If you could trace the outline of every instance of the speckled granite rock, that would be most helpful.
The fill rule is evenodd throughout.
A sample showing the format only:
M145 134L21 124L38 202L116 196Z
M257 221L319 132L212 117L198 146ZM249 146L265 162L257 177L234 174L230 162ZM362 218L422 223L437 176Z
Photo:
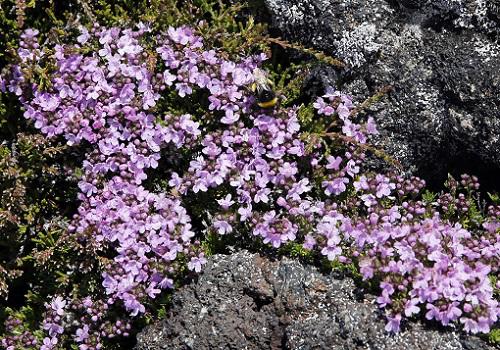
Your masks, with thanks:
M284 38L323 50L347 63L348 67L342 71L329 69L314 69L304 88L304 94L310 94L310 87L336 80L342 89L362 100L385 85L391 85L394 89L390 96L371 110L382 131L377 143L415 173L436 184L441 184L449 172L467 172L479 175L481 182L500 189L500 115L500 0L265 0L272 26L279 31Z
M487 344L475 337L461 338L458 333L427 328L419 323L410 323L406 330L396 336L390 336L384 333L384 322L370 296L361 300L356 296L353 281L347 278L340 280L321 274L312 268L291 260L273 261L242 251L231 255L217 255L212 257L197 281L183 287L174 294L173 305L166 318L147 328L138 335L137 350L183 349L209 350L222 349L260 349L299 349L303 350L316 349L373 349L409 350L420 349L447 350L474 349L491 350Z

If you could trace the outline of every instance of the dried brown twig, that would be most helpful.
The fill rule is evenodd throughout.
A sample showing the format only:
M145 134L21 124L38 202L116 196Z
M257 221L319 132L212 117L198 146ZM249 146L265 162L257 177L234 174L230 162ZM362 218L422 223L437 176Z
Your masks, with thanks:
M270 43L273 43L285 48L289 48L301 51L309 54L314 56L319 60L332 65L342 68L346 66L346 64L340 60L332 57L328 55L321 51L306 47L300 44L296 43L292 43L284 39L280 38L265 37L264 40Z

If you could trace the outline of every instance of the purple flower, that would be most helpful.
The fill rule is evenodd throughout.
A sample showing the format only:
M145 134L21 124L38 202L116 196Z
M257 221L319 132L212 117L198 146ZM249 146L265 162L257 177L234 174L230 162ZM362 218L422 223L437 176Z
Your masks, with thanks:
M293 140L292 143L293 146L292 147L288 149L288 153L294 155L301 157L302 156L305 154L305 148L303 143L299 140Z
M208 190L207 178L208 174L203 172L199 175L201 175L203 176L198 179L197 179L194 186L193 187L193 192L196 193L200 191L205 192Z
M145 307L132 295L128 293L124 293L123 295L124 305L127 311L130 311L130 315L132 316L136 316L140 313L144 313L145 311Z
M177 90L180 97L185 97L186 95L190 95L193 91L191 87L186 83L176 83L175 86L176 90Z
M228 74L233 73L236 67L235 62L225 61L221 64L220 68L220 72L222 77L226 77Z
M309 235L306 235L305 240L303 244L304 249L311 250L312 250L317 243L313 236Z
M365 259L361 259L359 263L360 269L361 274L363 275L363 279L366 280L373 278L375 270L373 268L371 260L367 258L363 258Z
M376 193L376 197L379 198L385 197L390 195L391 191L395 188L395 185L391 183L383 182L382 182L377 185Z
M84 342L89 336L89 329L88 325L83 325L83 327L76 330L76 334L75 339L77 342Z
M53 112L58 108L60 103L60 99L59 96L45 93L41 93L43 94L38 94L38 95L35 100L35 104L36 103L41 107L43 111L52 112Z
M210 51L203 51L202 56L205 62L209 64L209 65L213 65L217 64L218 60L216 54L217 53L213 50L208 50Z
M345 120L342 128L342 132L347 136L351 137L355 137L358 133L358 131L360 128L360 126L348 120Z
M217 201L222 208L227 210L234 202L231 198L232 197L231 194L227 194L225 198L217 200Z
M427 320L437 319L437 321L440 317L440 310L434 305L430 303L427 303L426 305L426 309L428 310L425 316ZM434 299L436 298L433 298L430 300Z
M335 260L336 257L340 255L342 251L340 247L337 246L332 243L332 245L330 245L330 242L329 242L326 247L325 247L321 250L321 254L327 256L328 260L332 261Z
M29 41L34 39L38 36L39 32L37 29L27 28L29 29L23 30L25 31L21 34L21 38L25 40L23 41Z
M376 124L373 118L371 117L369 117L366 124L366 128L368 133L371 134L377 134L379 133L377 129Z
M222 105L222 101L216 97L214 96L209 96L210 105L209 106L209 110L218 110L220 109Z
M169 27L167 32L169 36L173 41L182 45L186 45L189 43L195 42L195 38L192 31L189 27L181 27L177 28Z
M388 315L387 319L388 321L385 327L385 330L390 333L395 333L399 332L400 328L401 318L401 314L397 314L393 317L389 317Z
M269 195L271 192L272 191L268 188L263 188L258 191L257 192L254 197L254 202L257 203L261 202L266 203L270 202L269 201Z
M328 162L329 163L325 166L327 170L328 169L339 170L340 166L341 161L342 163L342 158L337 156L338 157L329 156L326 158Z
M204 147L202 151L205 154L211 157L215 157L219 155L221 153L221 149L213 142L209 142L205 140L202 143Z
M218 220L213 223L213 226L216 230L218 234L224 235L232 232L232 227L227 221L223 220Z
M240 207L238 210L239 215L240 213L240 219L241 221L245 221L252 216L252 207L249 203L247 207Z
M43 343L41 347L40 346L40 350L52 350L56 346L58 342L57 338L53 337L52 338L46 337L43 339Z
M221 122L225 124L232 124L239 120L240 115L238 114L240 113L234 113L239 110L239 109L238 105L230 103L228 103L221 107L222 108L220 109L225 111L225 115L222 119L221 117Z
M405 316L410 317L414 314L418 314L420 312L420 308L418 307L419 301L418 299L412 298L405 303L404 312Z
M378 203L375 196L371 194L366 194L359 197L362 199L365 206L370 207Z
M323 181L322 185L325 189L324 191L326 195L330 196L331 195L338 195L345 191L347 189L346 184L350 183L349 182L348 178L342 177L337 177L339 178L335 178L331 181Z
M61 296L57 296L51 303L50 306L52 310L56 312L56 314L60 316L64 315L64 309L67 303Z
M349 160L346 166L345 172L350 176L354 178L355 174L359 173L360 169L360 167L356 165L355 161L353 160Z
M47 331L50 337L55 337L63 333L64 332L64 328L60 325L56 323L52 322L44 322L43 329Z
M280 234L279 233L271 232L266 232L266 233L264 236L263 242L266 244L270 243L274 248L278 248L280 247L282 243L282 239Z
M319 97L313 105L313 107L317 109L319 114L322 114L328 116L332 115L335 111L335 109L330 105L325 102L323 98Z
M353 126L355 124L351 124L348 120L348 117L349 119L351 113L350 108L351 107L347 104L341 103L343 104L339 104L336 111L340 119L343 120L345 125ZM347 136L351 136L353 135L349 135Z
M478 334L479 330L478 322L470 318L466 317L462 317L461 319L460 317L460 321L463 325L464 330L468 333Z
M368 184L366 176L363 175L359 177L358 181L356 181L353 183L354 187L357 191L366 190L370 189L369 188L369 184Z
M201 256L191 258L191 259L188 264L188 269L192 271L194 270L195 272L199 273L201 270L203 265L207 263L207 260L205 259L203 254L199 255Z
M457 307L460 304L457 302L452 302L448 307L440 316L440 321L441 321L443 325L447 325L451 322L456 320L462 315L462 311Z
M390 304L392 303L392 301L389 294L386 290L383 290L381 296L377 297L377 303L378 303L380 307L385 307Z
M167 70L166 69L163 73L163 82L168 86L172 86L175 81L176 81L177 77L173 74L172 74Z
M249 72L241 68L237 67L232 73L233 79L233 83L237 86L244 86L249 84L251 80L252 76Z
M83 45L84 44L89 40L91 36L90 35L87 29L88 28L82 27L79 28L81 33L77 38L77 42Z

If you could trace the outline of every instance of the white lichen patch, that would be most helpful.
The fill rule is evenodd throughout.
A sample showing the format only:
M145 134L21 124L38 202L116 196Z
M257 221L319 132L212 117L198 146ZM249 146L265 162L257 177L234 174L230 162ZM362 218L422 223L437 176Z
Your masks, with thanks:
M366 22L352 30L344 32L342 38L336 42L337 53L342 60L352 67L359 67L365 63L369 55L377 51L381 48L381 44L376 42L377 34L377 27L372 23Z
M473 44L474 51L478 53L483 59L486 62L490 61L491 59L496 57L500 57L500 46L490 41L483 40L479 40L477 37Z
M428 6L435 6L445 11L450 11L454 13L458 16L454 21L455 26L462 28L480 28L490 32L497 31L498 33L498 28L493 20L490 19L489 14L494 5L493 6L489 0L428 0Z

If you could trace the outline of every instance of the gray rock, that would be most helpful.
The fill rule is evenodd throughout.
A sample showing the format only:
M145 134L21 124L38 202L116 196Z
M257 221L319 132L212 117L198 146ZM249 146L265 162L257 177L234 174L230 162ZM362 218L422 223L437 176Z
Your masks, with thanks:
M436 184L442 183L448 172L456 173L465 172L477 174L483 182L499 189L500 163L500 0L487 1L475 0L264 0L270 15L272 27L280 31L284 38L320 49L344 61L349 66L342 71L322 68L313 70L304 87L305 95L311 94L309 87L314 86L313 94L328 82L335 81L343 89L361 101L385 85L392 85L393 91L389 97L369 110L380 126L381 134L376 143L413 172Z
M385 323L373 301L375 297L368 295L361 299L356 295L353 280L346 278L341 280L320 273L313 268L288 259L273 261L244 251L229 255L218 255L211 257L204 271L196 281L181 288L174 294L172 306L167 317L143 330L138 336L137 350L184 349L210 350L215 349L365 349L394 349L411 350L415 349L454 350L479 348L486 350L492 349L477 337L468 337L464 341L457 332L430 328L416 322L409 323L404 331L395 336L386 334L384 330Z
M481 30L488 33L499 33L500 28L498 24L500 23L500 1L496 0L402 0L396 0L403 6L412 9L424 10L430 20L438 21L437 23L445 21L450 22L457 28L473 28Z

